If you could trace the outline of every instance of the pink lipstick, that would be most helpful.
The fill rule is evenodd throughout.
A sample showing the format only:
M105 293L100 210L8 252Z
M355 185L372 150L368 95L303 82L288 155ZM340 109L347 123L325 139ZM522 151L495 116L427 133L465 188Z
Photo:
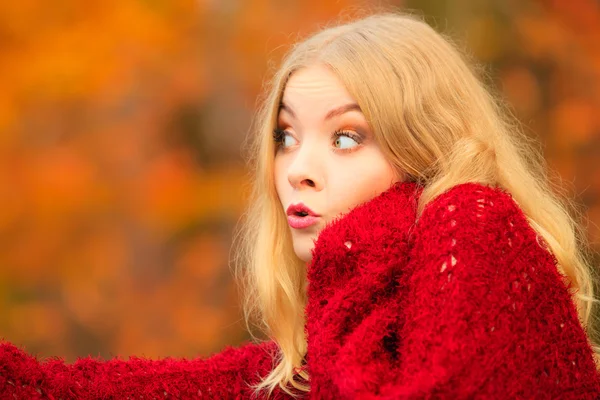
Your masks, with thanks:
M288 218L288 222L291 227L295 229L303 229L313 225L318 221L319 215L315 213L309 208L302 203L298 203L289 206L286 211Z

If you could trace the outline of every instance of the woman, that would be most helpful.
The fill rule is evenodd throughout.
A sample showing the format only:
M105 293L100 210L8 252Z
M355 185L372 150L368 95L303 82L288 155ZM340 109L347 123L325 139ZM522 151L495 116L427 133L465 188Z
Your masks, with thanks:
M394 14L380 14L323 30L293 47L272 81L257 119L253 166L255 174L254 191L235 259L246 287L246 317L253 317L271 340L229 348L205 360L81 360L70 366L58 360L41 363L6 342L0 353L0 388L8 398L40 396L59 398L204 398L299 397L326 399L507 398L558 398L591 399L600 397L600 385L593 356L591 307L594 299L591 271L577 245L577 227L549 187L537 155L520 140L514 125L503 117L500 108L449 42L416 18Z

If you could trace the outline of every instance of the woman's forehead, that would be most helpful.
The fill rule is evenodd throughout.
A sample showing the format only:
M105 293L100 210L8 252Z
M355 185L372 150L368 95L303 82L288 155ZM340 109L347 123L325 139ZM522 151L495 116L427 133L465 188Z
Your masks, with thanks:
M352 111L360 111L360 108L339 79L331 70L324 66L318 65L307 67L297 70L290 76L283 93L279 108L279 112L284 112L293 118L297 118L304 112L309 110L313 115L315 111L323 114L323 119L327 119L345 112Z
M320 64L317 64L301 68L293 72L287 81L283 94L284 101L287 97L308 96L317 96L325 94L345 96L349 98L351 97L343 84L332 70L325 66Z

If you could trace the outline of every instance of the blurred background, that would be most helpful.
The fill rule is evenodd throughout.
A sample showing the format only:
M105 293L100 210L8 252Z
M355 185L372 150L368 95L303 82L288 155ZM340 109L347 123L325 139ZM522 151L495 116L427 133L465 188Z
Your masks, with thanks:
M40 356L61 356L71 363L79 356L205 356L249 339L242 322L238 295L228 264L232 236L245 204L245 168L240 150L248 131L263 80L268 78L291 43L340 15L359 8L390 5L423 13L434 27L452 36L489 69L490 82L513 106L515 115L525 124L528 134L539 139L550 167L562 181L566 191L582 205L589 238L596 252L600 251L600 10L597 0L548 1L466 0L389 1L255 0L53 0L0 1L0 336Z

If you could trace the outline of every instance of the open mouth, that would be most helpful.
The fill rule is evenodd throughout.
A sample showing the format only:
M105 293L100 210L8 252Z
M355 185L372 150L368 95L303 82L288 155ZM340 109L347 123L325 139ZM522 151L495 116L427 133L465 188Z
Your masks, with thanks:
M304 229L316 224L320 220L320 216L317 215L306 206L302 203L298 203L288 207L286 212L289 226L295 229Z

